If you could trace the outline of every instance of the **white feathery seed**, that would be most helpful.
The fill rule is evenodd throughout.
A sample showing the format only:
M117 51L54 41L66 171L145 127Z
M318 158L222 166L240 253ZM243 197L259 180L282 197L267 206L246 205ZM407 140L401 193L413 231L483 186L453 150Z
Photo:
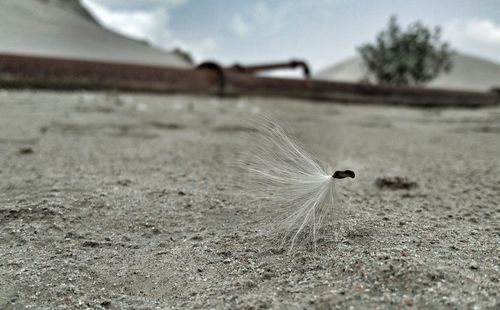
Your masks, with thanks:
M283 243L289 242L291 250L299 240L311 240L316 246L322 221L333 207L335 195L335 179L333 175L333 170L330 165L317 159L306 151L275 122L266 118L256 126L256 132L247 146L247 155L244 162L249 172L258 197L272 200L278 208L282 210L282 217L273 223L273 229L283 235Z

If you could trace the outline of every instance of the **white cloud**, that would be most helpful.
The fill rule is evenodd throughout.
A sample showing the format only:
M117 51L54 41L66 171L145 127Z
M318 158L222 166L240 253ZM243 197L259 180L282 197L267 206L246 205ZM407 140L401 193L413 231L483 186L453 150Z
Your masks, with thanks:
M136 9L159 8L159 7L168 8L172 8L183 4L187 2L187 0L125 0L127 1L121 0L80 0L85 4L97 5L97 4L108 8L121 10Z
M107 27L122 34L130 36L136 39L142 39L147 41L156 46L168 48L173 47L172 43L175 39L169 28L170 9L184 2L180 0L169 1L149 0L144 1L134 0L125 2L114 0L84 0L83 2L95 15L102 24Z
M160 43L162 38L163 39L170 37L171 35L167 28L161 27L168 22L168 16L159 10L149 11L114 11L102 6L96 5L93 7L93 11L101 23L105 26L122 34L130 36L136 39L144 39L153 43Z
M475 42L485 44L500 45L500 25L488 19L471 19L473 20L463 21L456 20L449 23L444 26L445 34L449 36L453 40L460 41Z
M264 28L267 30L277 30L285 25L286 17L288 13L288 5L283 5L279 6L273 9L271 9L265 1L257 1L254 5L250 12L250 16L252 23L259 27Z
M258 1L254 6L251 12L255 21L262 22L266 22L272 19L273 19L273 14L268 6L265 2L262 1Z
M281 6L271 9L265 1L255 1L248 11L237 13L232 16L231 23L229 26L230 31L240 37L244 37L252 33L266 33L278 30L281 26L285 25L287 11L285 6Z
M492 20L483 19L485 20L473 20L466 23L465 28L465 34L480 41L487 43L500 44L500 25L495 24Z
M185 50L189 53L198 61L205 58L210 53L216 49L217 45L215 40L208 38L194 44L189 44L176 36L170 26L170 11L176 7L185 4L188 0L130 0L126 1L120 0L82 0L82 3L94 14L101 24L114 31L133 38L146 41L152 45L160 48L171 49L179 47Z
M245 21L241 15L237 14L233 16L232 23L230 28L232 32L239 36L244 36L248 34L251 29L247 22Z
M498 60L498 55L500 55L500 25L489 19L471 19L467 20L454 20L444 24L443 27L443 38L451 44L451 47L460 52L464 52L470 54L495 60Z

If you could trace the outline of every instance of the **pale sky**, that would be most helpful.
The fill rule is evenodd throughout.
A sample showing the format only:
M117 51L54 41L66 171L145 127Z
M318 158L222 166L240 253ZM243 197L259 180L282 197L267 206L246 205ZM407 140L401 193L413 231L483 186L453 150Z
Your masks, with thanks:
M315 71L355 55L357 46L374 39L376 33L385 27L391 15L396 15L404 26L411 22L419 20L429 26L442 26L443 36L456 51L483 57L500 63L500 1L494 0L301 0L81 0L84 5L92 11L99 20L109 28L136 38L144 39L156 46L169 49L179 46L191 53L197 61L214 60L226 65L238 62L245 64L274 61L284 61L296 58L307 60Z

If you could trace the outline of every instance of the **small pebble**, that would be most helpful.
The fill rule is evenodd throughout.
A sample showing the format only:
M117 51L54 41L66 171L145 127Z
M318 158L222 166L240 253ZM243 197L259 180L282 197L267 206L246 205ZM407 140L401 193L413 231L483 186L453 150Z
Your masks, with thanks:
M27 147L22 147L18 149L18 154L23 155L29 154L33 154L34 153L34 149L30 146L25 146Z

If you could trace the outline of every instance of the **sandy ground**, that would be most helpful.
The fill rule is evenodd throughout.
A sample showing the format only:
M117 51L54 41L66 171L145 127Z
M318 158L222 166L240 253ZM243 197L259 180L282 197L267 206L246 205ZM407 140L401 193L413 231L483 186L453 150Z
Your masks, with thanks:
M156 96L103 93L0 92L0 309L63 309L278 308L352 308L356 309L417 308L500 308L500 108L476 110L426 110L402 108L330 105L280 99L218 99L186 96ZM283 123L312 151L335 167L356 170L357 178L340 183L336 216L325 223L316 253L305 243L291 251L278 247L273 236L263 233L262 224L276 216L272 201L255 201L248 178L235 167L240 151L253 146L240 143L243 136L252 130L243 121L261 113L270 114ZM375 184L377 177L402 175L419 184L412 190L379 189Z

